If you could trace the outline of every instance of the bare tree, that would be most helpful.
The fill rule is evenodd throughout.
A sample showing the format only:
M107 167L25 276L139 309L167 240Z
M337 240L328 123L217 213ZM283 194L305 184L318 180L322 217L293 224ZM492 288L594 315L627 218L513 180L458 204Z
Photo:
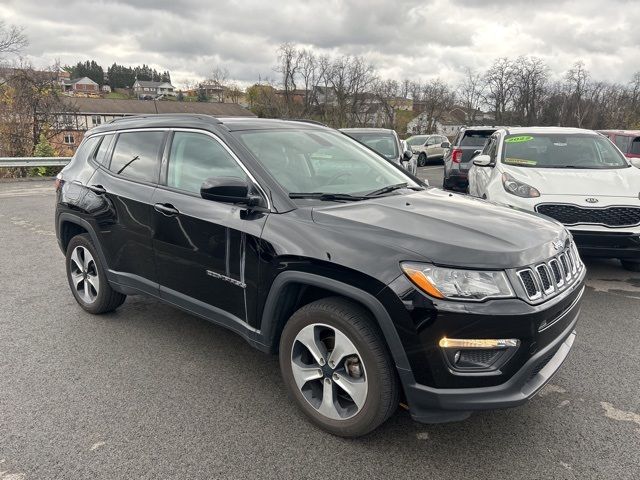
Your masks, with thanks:
M459 83L457 90L458 99L466 110L466 121L472 124L476 122L476 117L481 107L486 101L486 85L484 75L467 67L466 66L464 79Z
M513 106L517 121L526 125L536 125L542 106L543 98L548 80L548 68L544 61L536 57L525 57L521 56L513 63L513 80L514 84L513 97Z
M24 29L15 25L7 25L4 21L0 20L0 61L6 54L19 54L28 44L28 40L24 33Z
M435 133L437 123L443 120L446 114L454 107L456 98L455 92L448 85L439 79L435 79L420 85L417 95L414 99L414 103L419 102L422 111L421 116L422 120L420 130L429 133Z
M295 46L289 43L283 43L278 50L278 64L275 69L277 72L281 73L282 77L283 92L285 108L285 117L291 117L295 109L294 102L294 96L296 88L296 82L298 75L298 69L300 65L302 56L302 52L298 50Z
M378 108L377 111L382 113L382 118L376 118L376 125L387 128L393 128L395 121L395 111L397 99L401 90L401 88L397 81L393 80L383 80L377 79L372 85L371 92Z
M512 61L506 58L499 58L494 62L485 75L485 79L487 86L487 100L494 110L496 122L501 123L508 123L507 112L514 94L515 85L514 81L515 73L514 65Z

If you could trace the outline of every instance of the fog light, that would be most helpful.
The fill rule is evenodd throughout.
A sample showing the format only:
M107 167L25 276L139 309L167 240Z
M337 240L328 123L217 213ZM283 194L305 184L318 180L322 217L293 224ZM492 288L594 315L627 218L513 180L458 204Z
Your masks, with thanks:
M442 348L470 348L474 349L485 348L489 349L494 348L500 348L517 347L519 344L519 340L515 339L451 339L444 337L439 341L439 346Z

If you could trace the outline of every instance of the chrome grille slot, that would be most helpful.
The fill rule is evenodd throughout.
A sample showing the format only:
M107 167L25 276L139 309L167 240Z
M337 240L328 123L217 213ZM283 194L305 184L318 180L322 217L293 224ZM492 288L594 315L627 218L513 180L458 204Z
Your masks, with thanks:
M546 264L541 264L536 267L536 271L541 280L541 284L543 291L547 294L553 291L554 287L552 283L551 276L548 268Z
M534 301L543 298L551 297L565 290L575 283L579 278L584 266L577 252L575 245L571 243L562 251L555 256L544 262L517 270L516 273L521 285L528 299Z

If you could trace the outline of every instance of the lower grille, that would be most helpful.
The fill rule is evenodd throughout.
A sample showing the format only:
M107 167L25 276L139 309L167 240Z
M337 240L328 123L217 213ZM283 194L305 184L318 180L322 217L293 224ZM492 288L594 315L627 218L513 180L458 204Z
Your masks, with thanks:
M545 367L554 356L557 352L558 349L553 349L553 350L544 355L539 361L534 368L529 376L528 381L532 379Z
M553 218L566 225L590 224L601 225L611 227L630 227L640 225L640 207L631 207L617 206L596 208L584 207L568 204L541 204L536 206L536 211Z

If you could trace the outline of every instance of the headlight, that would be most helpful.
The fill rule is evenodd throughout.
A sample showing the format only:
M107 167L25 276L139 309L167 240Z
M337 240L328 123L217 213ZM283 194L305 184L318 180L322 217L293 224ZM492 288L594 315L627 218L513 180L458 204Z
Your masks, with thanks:
M514 297L513 291L505 273L501 271L482 271L455 269L435 266L427 264L409 263L402 263L401 267L406 276L421 290L433 297L458 300L479 301L490 298L505 298Z
M527 198L533 198L541 196L537 189L517 180L507 173L502 173L502 179L503 187L507 192L520 197Z

